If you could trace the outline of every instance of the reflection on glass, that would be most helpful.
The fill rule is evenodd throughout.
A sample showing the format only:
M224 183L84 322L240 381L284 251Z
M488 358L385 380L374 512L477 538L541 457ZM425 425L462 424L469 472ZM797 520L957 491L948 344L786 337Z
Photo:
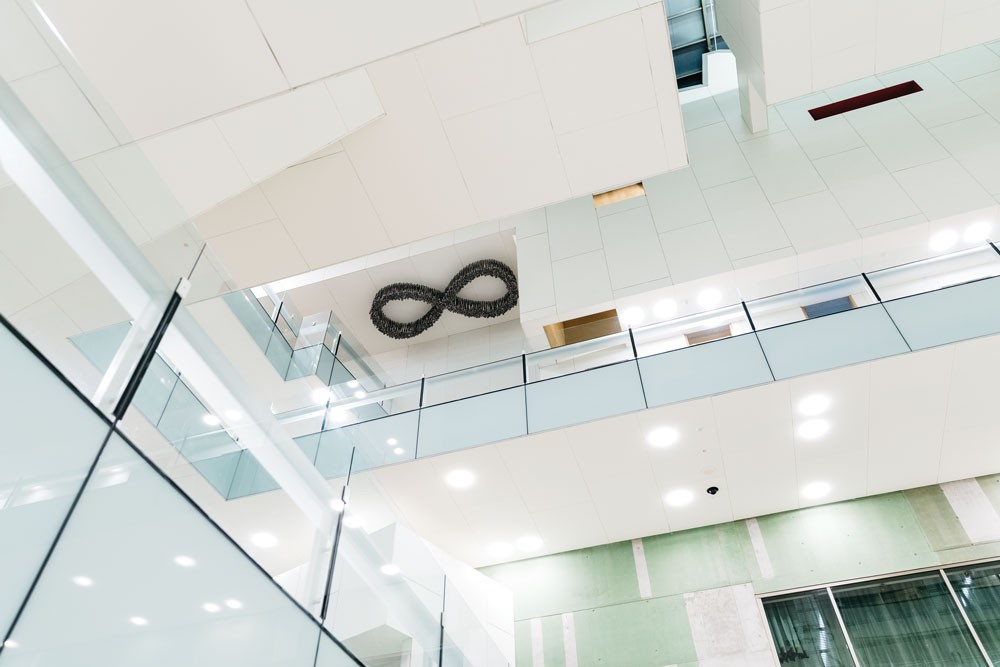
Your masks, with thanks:
M681 349L750 332L752 328L740 304L683 317L632 330L639 358L674 350Z
M833 314L876 303L875 296L861 277L853 277L747 302L747 306L753 319L755 327L760 330Z
M1000 663L1000 564L990 564L962 569L951 570L947 574L958 598L992 661L996 664Z
M883 667L889 665L905 665L909 667L978 667L986 664L939 573L932 572L879 582L834 588L834 595L845 625L859 659L864 667Z
M923 293L988 277L1000 275L1000 256L988 245L869 273L868 276L882 300L886 301L916 294Z
M804 667L852 667L853 663L849 650L827 593L825 589L764 600L764 606L779 662Z

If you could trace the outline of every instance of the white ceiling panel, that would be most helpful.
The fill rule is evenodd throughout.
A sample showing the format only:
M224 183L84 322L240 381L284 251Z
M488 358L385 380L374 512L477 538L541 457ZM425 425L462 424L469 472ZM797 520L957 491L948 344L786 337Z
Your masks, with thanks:
M643 443L642 435L634 415L623 416L600 420L565 429L566 436L579 468L591 489L600 485L605 478L623 476L640 467L649 468L649 459Z
M0 0L0 77L9 82L58 65L59 61L47 46L42 38L36 31L15 0Z
M225 201L194 219L194 223L202 235L207 238L223 234L274 219L278 217L259 186L255 186Z
M531 45L531 50L556 133L562 134L655 107L656 103L640 13L636 10L596 24L587 26Z
M392 245L398 245L462 227L479 220L451 148L415 60L411 55L403 55L379 62L367 67L387 116L347 137L342 142L388 234Z
M984 474L983 470L1000 470L1000 442L996 430L996 378L1000 376L1000 337L995 336L966 342L956 347L938 481L949 481Z
M475 482L469 488L459 489L448 489L451 496L463 511L467 507L492 503L502 503L519 496L517 489L511 476L497 450L496 446L490 445L482 447L458 451L431 458L437 478L443 484L447 475L455 470L467 470L475 476Z
M585 195L640 181L648 175L668 171L670 166L661 131L661 120L656 107L559 136L558 143L565 165L573 195Z
M483 22L487 22L494 21L498 19L517 15L537 6L545 4L552 0L474 0L480 17Z
M346 0L299 0L292 2L277 0L249 0L249 4L278 60L293 86L299 85L365 64L479 25L479 21L473 0L429 0L417 3L406 0L373 0L365 2Z
M41 294L14 265L4 255L0 253L0 284L4 285L4 289L0 290L0 313L11 315L41 298Z
M270 221L215 237L207 241L208 246L228 271L234 283L241 288L250 287L272 280L302 272L308 268L306 263L292 239L288 235L284 227L277 221Z
M118 142L63 67L55 67L20 79L11 84L11 88L70 161L77 160L116 147Z
M422 47L415 54L438 112L443 120L522 97L539 90L538 78L518 18L510 19Z
M648 465L645 469L637 469L626 475L620 476L608 476L596 484L590 483L590 489L596 509L609 541L617 541L664 533L670 530L663 498L659 488L656 484ZM614 455L609 449L606 455L610 457Z
M287 89L287 84L246 4L241 0L220 0L207 3L196 0L178 0L166 3L143 0L105 0L83 4L74 0L40 0L39 4L55 26L75 58L135 138L143 138Z
M347 133L347 128L326 87L322 82L284 93L218 116L215 121L252 180L258 182L313 153L317 150L339 139Z
M545 553L556 553L605 543L609 541L594 504L589 502L561 506L532 512L534 522L544 543Z
M388 245L389 241L360 181L345 153L337 154L306 162L287 169L262 184L262 189L311 268L319 268L367 254Z
M525 31L528 41L535 42L585 26L638 8L639 4L636 0L557 0L526 13L524 17Z
M532 512L542 511L575 504L590 503L591 499L586 483L576 463L563 431L555 431L517 440L498 450L520 494ZM553 470L560 470L558 475L551 474Z
M352 131L379 117L384 116L384 110L365 68L361 68L325 80L325 84L348 130Z
M483 218L496 218L568 198L570 191L544 101L539 93L446 120L444 126L476 208Z
M678 93L676 77L662 2L656 2L641 8L641 14L650 70L652 77L670 169L677 169L688 164L684 127Z
M730 473L728 480L731 501L737 518L757 516L797 506L799 497L796 481L795 458L790 420L789 387L784 383L776 383L743 391L717 396L712 399L714 405L725 467ZM742 473L736 477L735 471Z
M214 121L210 119L182 127L139 142L140 147L152 166L178 202L189 215L198 214L250 187L252 183L244 168Z
M51 295L53 302L83 331L93 331L100 328L132 319L129 315L100 282L93 273L89 273L81 278L58 290Z

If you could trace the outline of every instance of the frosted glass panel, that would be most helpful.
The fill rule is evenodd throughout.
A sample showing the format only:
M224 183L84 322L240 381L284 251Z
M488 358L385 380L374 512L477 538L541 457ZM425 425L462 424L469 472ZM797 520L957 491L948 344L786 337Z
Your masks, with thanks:
M319 647L315 667L355 667L360 664L354 660L351 656L332 639L332 637L324 632L321 634Z
M525 388L521 386L435 406L423 409L421 413L418 454L424 456L442 453L525 435L527 431L525 399Z
M4 369L0 377L0 419L3 425L3 435L0 439L0 571L0 637L6 632L59 528L110 427L4 327L0 325L0 355Z
M881 306L877 305L861 308L760 331L758 336L775 378L779 379L841 367L860 362L907 352L909 348Z
M738 336L639 359L639 365L648 405L652 407L710 395L767 382L773 379L756 337L752 334Z
M320 628L239 549L116 435L107 447L13 633L16 648L2 651L0 667L64 667L72 665L167 667L185 666L238 667L312 667ZM178 565L179 555L189 559Z
M912 349L921 349L1000 332L1000 278L992 278L888 302L884 305Z
M641 409L646 407L637 366L634 360L564 376L527 385L527 396L529 432L537 432L590 421Z

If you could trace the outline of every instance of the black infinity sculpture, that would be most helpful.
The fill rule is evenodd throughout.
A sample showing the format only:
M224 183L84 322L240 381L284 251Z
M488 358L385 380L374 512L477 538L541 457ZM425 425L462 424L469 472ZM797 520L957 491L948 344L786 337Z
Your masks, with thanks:
M518 289L516 277L507 265L497 260L487 259L474 262L462 268L442 291L423 285L411 283L394 283L381 288L374 297L370 311L371 321L380 332L394 339L405 339L417 336L433 326L446 310L469 317L482 318L496 318L510 311L518 303ZM493 277L502 281L508 290L505 295L493 301L480 301L459 297L458 293L471 282L482 277ZM399 300L415 300L431 304L431 310L413 322L398 322L387 317L383 311L387 303Z

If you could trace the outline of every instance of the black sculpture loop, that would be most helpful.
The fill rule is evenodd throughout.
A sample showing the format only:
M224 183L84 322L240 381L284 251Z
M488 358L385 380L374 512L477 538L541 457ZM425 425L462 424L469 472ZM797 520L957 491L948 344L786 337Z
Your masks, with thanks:
M487 259L474 262L466 266L455 275L442 292L427 286L411 283L394 283L381 288L374 297L370 311L371 321L380 332L394 339L405 339L417 336L433 326L446 310L469 317L482 318L496 318L511 310L518 302L518 289L516 277L510 268L499 260ZM480 301L459 297L458 293L471 282L482 277L493 277L502 281L508 290L505 295L493 301ZM399 300L415 300L431 304L431 310L413 322L397 322L386 316L383 310L387 303Z

